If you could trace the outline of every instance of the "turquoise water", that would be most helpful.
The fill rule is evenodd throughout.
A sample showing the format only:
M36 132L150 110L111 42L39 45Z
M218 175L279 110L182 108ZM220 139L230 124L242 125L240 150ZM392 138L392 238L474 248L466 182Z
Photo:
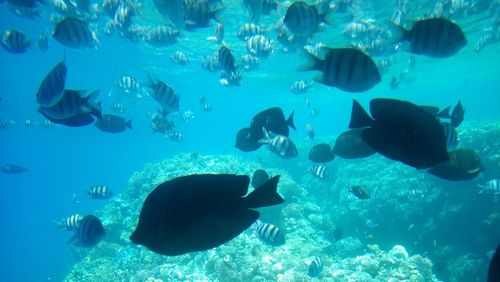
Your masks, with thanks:
M0 119L13 121L12 126L0 128L0 165L15 163L30 170L18 175L0 173L0 213L2 220L0 268L3 281L59 281L71 273L71 280L87 280L70 271L84 260L84 270L93 274L100 272L99 264L119 258L118 253L129 258L128 263L104 264L114 271L134 265L150 270L149 275L155 275L155 268L171 259L156 257L134 263L134 258L149 256L146 249L133 246L127 240L141 205L136 201L123 217L131 220L121 226L108 203L122 206L138 180L129 179L135 171L144 171L147 176L155 176L155 167L143 167L147 163L169 162L172 171L150 182L148 187L175 176L198 172L251 173L259 167L285 174L299 187L297 194L288 192L287 205L277 210L262 211L266 220L282 225L291 238L288 248L261 248L256 258L269 256L283 257L290 261L277 268L276 274L256 275L272 281L285 271L307 274L305 261L322 254L325 267L322 279L333 279L335 269L357 266L340 260L365 254L366 248L342 256L333 248L320 252L307 242L317 242L324 227L315 221L315 216L344 229L344 236L359 240L363 246L376 244L386 253L395 245L403 245L410 254L427 257L436 265L444 264L443 269L434 267L433 272L440 281L484 281L488 261L487 252L494 249L500 237L498 199L493 196L480 195L477 185L500 176L498 158L489 156L483 159L487 169L478 178L467 182L446 182L378 156L352 161L337 159L327 165L333 176L321 182L309 175L307 155L313 144L332 141L348 127L353 97L366 106L372 98L389 97L442 108L460 101L466 106L465 122L459 129L460 147L469 147L480 152L488 145L498 154L500 87L500 44L494 42L477 52L474 46L492 25L495 8L492 1L465 1L476 5L466 14L450 16L465 32L469 44L451 58L438 59L415 55L415 66L396 90L391 89L389 80L403 71L412 55L402 49L389 56L372 56L376 63L385 58L393 63L378 85L362 93L350 93L315 82L306 94L294 95L288 89L296 79L310 81L318 73L294 71L306 60L301 52L283 52L272 28L286 12L286 3L260 21L274 41L274 50L270 58L262 60L257 70L243 73L242 85L229 87L219 84L219 75L200 68L202 56L211 56L221 46L205 39L213 34L214 21L206 28L183 32L175 44L160 48L105 33L105 24L109 17L102 15L90 24L100 42L96 49L70 49L50 37L48 52L31 49L26 53L16 55L0 50ZM121 115L132 120L133 129L116 135L99 131L94 125L74 128L56 125L50 128L42 126L44 119L37 111L35 95L40 83L49 70L65 56L68 69L66 87L73 89L99 90L104 113L111 113L111 103L122 103L127 110ZM142 81L148 72L166 82L181 96L180 113L190 110L195 113L195 118L185 123L177 116L176 124L183 137L182 142L174 142L151 130L150 117L159 107L153 99L129 99L121 97L114 82L123 75L131 75ZM272 106L281 107L286 116L294 110L297 130L290 133L299 150L299 158L283 160L264 149L244 154L234 147L236 132L247 125L256 113ZM309 40L311 44L322 42L331 47L346 47L351 41L342 35L343 28L355 18L369 20L386 27L396 7L395 1L354 1L353 7L344 13L333 12L333 21ZM130 252L83 250L66 243L72 233L56 229L52 222L75 213L104 215L104 223L122 236L106 236L96 250L127 248ZM53 8L41 5L41 16L33 20L15 16L7 3L0 3L0 30L15 28L35 40L41 31L55 29L49 18L59 15ZM245 44L236 35L241 25L249 20L241 1L225 1L226 8L219 14L225 26L224 41L238 58L246 53ZM232 270L252 269L254 261L244 258L258 241L238 238L222 247L219 254L230 254L235 263ZM224 276L215 268L187 265L192 260L202 265L212 260L207 253L182 259L177 267L185 273L204 272L210 280L230 281L230 275ZM378 189L371 202L352 205L342 201L348 186L361 182L372 190ZM164 22L151 1L145 1L132 21L137 24L154 25ZM415 19L431 13L437 1L414 1L408 5L408 18ZM87 188L101 184L108 185L116 195L113 200L91 200L86 195ZM405 196L408 190L424 186L429 191L423 202L409 202ZM174 65L168 57L176 51L184 51L191 60L187 66ZM196 152L214 162L213 168L206 166L209 161L195 161L177 154ZM200 112L198 99L202 94L213 107L212 112ZM308 140L304 125L309 122L313 124L317 140ZM131 270L117 280L146 281ZM292 259L289 252L298 246L312 250ZM366 219L373 219L378 225L374 229L366 226ZM36 123L33 127L26 126L27 119ZM292 229L291 219L301 222ZM148 177L140 176L140 181L148 184ZM73 193L80 203L71 203ZM174 278L163 273L165 282ZM312 108L320 114L311 118ZM431 217L433 228L425 227ZM251 230L241 235L252 236Z

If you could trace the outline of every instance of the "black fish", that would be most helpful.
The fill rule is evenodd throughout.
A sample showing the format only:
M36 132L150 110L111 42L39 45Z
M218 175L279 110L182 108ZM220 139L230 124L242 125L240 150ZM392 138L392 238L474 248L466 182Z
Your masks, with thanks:
M296 129L293 120L294 112L291 113L288 119L286 119L282 109L278 107L274 107L265 110L255 115L252 119L250 125L251 132L251 136L258 140L264 137L262 128L265 128L266 130L278 135L289 136L289 127Z
M258 142L258 139L252 136L251 133L251 129L249 128L244 128L240 130L239 130L237 134L235 147L239 149L243 152L247 152L254 151L260 148L263 144Z
M1 168L2 172L9 174L17 174L25 172L29 171L28 170L28 169L19 165L13 164L9 164L5 165Z
M51 69L49 73L45 77L41 83L39 87L38 91L36 95L36 100L38 104L44 107L51 107L58 103L62 98L64 93L64 89L66 80L67 71L67 67L64 60L63 60Z
M324 143L320 144L318 144L311 148L310 152L309 153L309 160L310 160L316 163L324 163L332 161L335 157L335 155L328 144Z
M268 181L270 178L269 174L265 171L261 169L259 169L254 172L251 182L251 185L256 189L258 188Z
M443 130L438 120L432 115L420 107L409 102L392 99L373 99L370 103L370 110L374 119L370 118L366 112L356 100L353 101L353 108L349 128L359 128L368 127L363 130L362 135L363 140L377 152L391 159L400 161L408 165L418 169L429 168L448 160L446 140Z
M314 258L309 265L308 270L308 275L311 277L316 278L314 277L319 277L323 269L323 263L321 258L319 257L314 257Z
M352 129L343 133L337 137L335 144L332 150L333 153L338 156L345 159L352 159L363 158L368 157L375 154L375 150L374 150L365 142L361 136L363 129Z
M464 119L465 109L462 105L460 100L454 108L451 115L451 123L455 128L457 127L462 123Z
M174 256L196 251L204 251L222 245L235 237L252 225L259 218L259 213L253 208L276 205L285 202L277 192L279 176L275 176L263 185L246 196L251 179L245 175L215 174L181 176L179 177L161 184L152 191L145 200L140 215L138 225L130 238L133 243L143 245L154 252L165 255Z
M452 56L465 46L467 43L464 33L458 25L444 18L431 18L417 21L410 30L399 27L402 34L400 40L403 41L408 41L410 44L410 52L417 54L421 54L437 58L442 58Z
M296 70L299 71L307 71L316 70L322 73L314 78L315 81L330 86L335 87L348 92L361 92L369 90L381 81L381 76L377 66L371 57L359 50L354 48L342 48L334 49L325 47L321 49L325 54L325 58L321 59L307 52L305 53L310 61Z
M105 234L105 230L100 220L96 217L92 215L88 215L79 221L79 226L75 232L75 237L71 241L76 239L76 245L84 247L92 247L96 245L101 239Z
M95 118L89 113L83 113L67 118L61 119L57 119L53 118L42 112L40 112L43 116L51 122L68 126L73 127L79 127L88 125L94 122Z
M474 150L466 149L459 149L449 153L449 160L438 165L428 170L428 172L438 177L446 180L455 181L461 181L470 180L476 177L480 172L484 170L484 167L478 154Z
M496 250L490 262L489 266L487 282L496 282L500 281L500 245L498 245Z
M92 48L98 42L96 38L95 33L90 30L88 23L76 18L72 17L66 17L61 20L56 26L53 36L58 42L66 46L73 48Z
M0 45L8 52L14 54L18 54L25 53L31 46L31 41L27 39L27 36L23 33L13 29L3 30L0 40Z
M68 119L85 114L91 114L98 118L102 119L101 107L101 103L94 102L96 98L99 94L99 90L95 91L87 95L87 90L70 90L66 89L63 94L61 98L55 105L50 107L46 107L40 106L39 111L45 116L49 116L51 121L53 120L64 120Z
M257 220L255 224L255 230L257 234L259 239L268 244L274 246L279 246L285 244L285 238L284 234L281 230L280 228L275 225L267 223L264 223L259 220Z
M367 190L364 188L360 186L351 186L349 189L349 191L359 199L370 199L371 197L371 193Z
M105 114L104 116L103 114L103 119L99 119L95 122L95 126L101 130L102 131L112 133L119 133L125 131L128 127L128 129L132 129L132 125L131 120L126 120L123 118L119 116L109 114Z

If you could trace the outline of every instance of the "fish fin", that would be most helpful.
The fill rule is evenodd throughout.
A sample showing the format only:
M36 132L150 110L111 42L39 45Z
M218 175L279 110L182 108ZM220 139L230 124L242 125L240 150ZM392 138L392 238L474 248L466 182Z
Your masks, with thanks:
M132 129L132 120L128 120L127 122L126 120L125 126L130 129Z
M99 90L95 90L87 96L84 99L86 103L89 107L92 115L93 115L99 119L103 120L102 111L102 104L101 102L97 102L95 101L100 92Z
M307 61L306 63L296 68L296 71L302 71L319 70L321 69L322 61L323 60L321 60L312 54L307 51L304 52L304 53L306 57Z
M362 107L359 103L359 102L354 99L353 100L353 104L352 108L351 119L349 124L349 128L351 129L356 128L361 128L369 126L373 123L373 120L368 114Z
M277 192L277 188L280 177L280 174L271 178L257 189L256 189L244 198L247 204L247 208L255 208L275 205L283 203L285 201Z
M259 139L258 142L260 144L270 144L271 140L271 138L269 132L263 127L262 126L263 138Z
M449 113L449 111L451 106L449 106L447 107L439 112L440 113L437 113L436 117L441 118L446 118L446 119L451 117Z
M157 80L156 78L152 76L152 75L148 70L147 75L145 81L141 83L146 87L152 89L157 82Z
M324 76L325 75L320 74L316 76L315 76L313 80L319 83L326 84L327 84L326 80Z
M295 127L293 119L294 115L294 111L293 110L289 117L286 121L287 125L295 130L296 130L296 127Z
M387 46L398 43L399 42L408 40L410 36L410 30L408 30L401 26L391 21L387 21L388 23L388 29L393 36L393 37L388 40L387 45Z

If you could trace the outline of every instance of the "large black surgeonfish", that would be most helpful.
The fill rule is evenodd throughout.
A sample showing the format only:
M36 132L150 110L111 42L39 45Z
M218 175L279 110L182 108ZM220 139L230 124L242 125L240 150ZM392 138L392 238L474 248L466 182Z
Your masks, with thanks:
M259 218L259 213L254 208L276 205L285 201L277 192L279 176L274 176L257 189L246 196L251 179L245 175L219 174L203 174L184 176L162 183L149 194L144 203L140 215L138 225L130 238L133 243L145 246L154 252L165 255L174 256L196 251L207 250L222 245L237 236L253 224Z
M447 152L446 138L438 119L428 112L420 107L409 102L392 99L373 99L370 103L370 109L373 119L369 116L356 100L353 101L353 108L349 128L361 128L366 127L361 134L364 141L377 152L391 159L400 161L410 166L420 169L429 168L441 163L446 162L449 158Z

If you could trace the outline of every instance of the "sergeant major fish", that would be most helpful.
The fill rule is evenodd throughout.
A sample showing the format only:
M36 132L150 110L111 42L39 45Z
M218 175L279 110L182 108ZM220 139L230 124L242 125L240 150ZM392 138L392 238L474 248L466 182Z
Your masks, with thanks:
M57 222L55 222L57 228L62 229L66 229L67 231L71 231L78 228L80 223L80 221L84 218L80 215L78 214L74 214L69 216L68 217Z
M98 41L95 33L90 30L88 23L77 18L71 17L66 17L57 23L53 36L58 42L68 47L75 48L94 48L99 41Z
M275 225L267 223L263 223L262 221L258 220L254 223L254 228L257 235L260 240L270 245L275 246L279 246L285 244L285 238L284 234L281 230L280 228Z
M88 215L83 217L80 221L79 227L75 229L75 234L70 241L75 241L76 246L85 247L92 247L99 243L102 238L105 234L105 230L103 226L101 221L96 217L92 215Z
M179 109L179 102L180 98L171 87L159 79L155 78L150 75L149 80L145 83L146 87L150 88L152 91L152 97L159 103L162 108L162 113L164 117L173 112L177 112Z
M107 186L103 185L96 185L91 187L90 187L87 193L91 199L108 199L113 196L113 193Z
M283 19L284 23L287 27L294 35L301 36L309 36L318 31L321 23L327 22L326 18L327 14L322 13L318 12L317 8L313 5L308 4L302 1L296 1L291 5L289 6Z
M262 128L263 133L264 137L258 141L258 143L267 144L269 149L274 153L283 158L287 159L296 157L298 154L297 148L293 142L289 137L282 135L276 134L269 132L264 128Z
M52 107L61 100L64 93L67 71L67 67L64 60L63 60L51 69L49 73L45 77L41 83L39 87L38 91L36 95L36 100L38 104L44 107Z
M19 31L12 29L7 29L2 32L1 37L0 46L4 48L8 52L12 54L19 54L27 52L28 49L31 48L32 43L25 34Z
M310 174L320 179L324 179L328 177L327 170L325 166L316 164L309 169Z
M321 273L323 270L323 263L321 258L319 257L314 257L312 261L309 263L308 270L308 275L311 277L315 278L319 277Z

